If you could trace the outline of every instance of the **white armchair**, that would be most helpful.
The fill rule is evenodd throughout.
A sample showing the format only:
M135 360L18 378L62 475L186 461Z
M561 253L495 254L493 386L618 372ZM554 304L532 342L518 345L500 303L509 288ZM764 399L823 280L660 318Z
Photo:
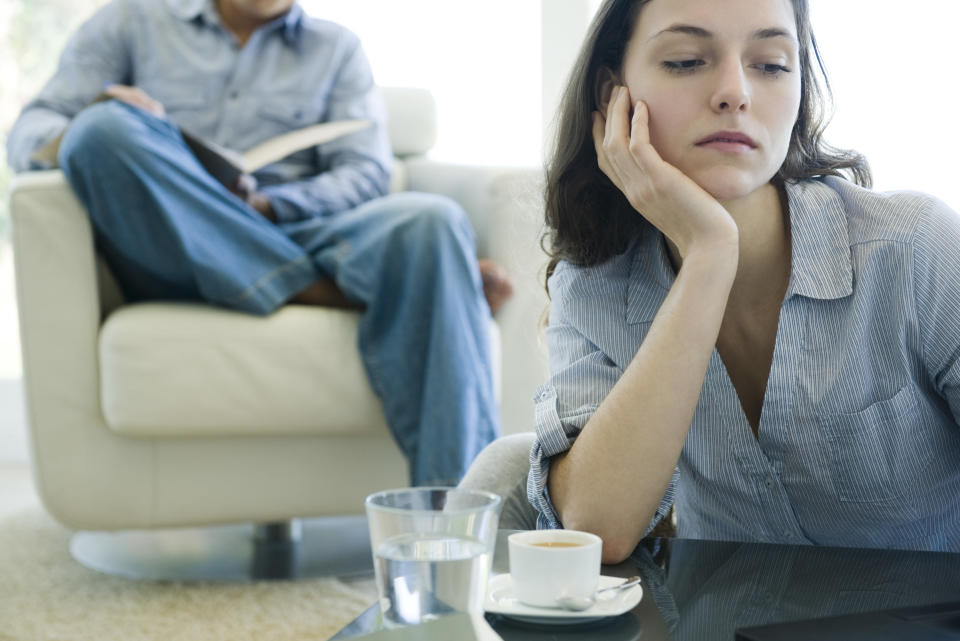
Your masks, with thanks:
M265 318L200 305L159 303L126 305L104 262L95 253L88 218L60 172L19 174L11 188L11 208L25 385L33 469L38 493L49 512L67 527L104 532L237 523L285 523L296 518L363 513L363 498L372 491L408 484L406 464L387 429L378 402L366 380L356 349L357 313L341 310L288 306ZM546 302L538 272L545 260L539 246L539 171L458 166L431 161L425 155L434 141L434 113L431 95L419 89L385 89L397 170L393 188L440 193L456 199L468 212L478 235L478 252L507 266L518 292L497 317L501 350L501 409L506 434L530 429L533 395L546 371L536 329ZM100 569L117 569L94 557L120 549L119 539L92 536L74 540L74 554Z

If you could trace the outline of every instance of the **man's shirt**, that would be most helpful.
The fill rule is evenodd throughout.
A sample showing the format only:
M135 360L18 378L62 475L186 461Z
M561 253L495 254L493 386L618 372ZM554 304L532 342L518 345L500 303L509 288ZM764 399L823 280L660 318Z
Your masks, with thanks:
M691 538L960 551L960 268L960 217L939 201L914 193L877 194L834 177L787 185L792 239L791 277L782 307L757 438L752 430L720 356L714 349L677 469L656 515L659 520L676 504L679 536ZM577 268L563 262L550 279L551 307L547 333L551 378L537 393L535 419L537 438L531 457L529 496L540 511L539 527L561 525L546 488L550 458L568 449L633 359L675 279L662 236L649 225L625 253L592 268Z
M346 29L331 22L309 18L296 3L288 13L257 30L242 48L221 22L213 0L115 0L96 13L72 37L62 55L58 69L36 99L30 102L14 125L7 142L9 163L16 171L41 168L29 159L35 150L61 133L73 116L81 110L109 84L135 85L163 104L170 120L193 134L242 152L276 135L317 123L343 119L369 119L374 127L295 154L256 173L261 189L268 197L281 223L328 215L387 193L391 160L384 109L359 40Z

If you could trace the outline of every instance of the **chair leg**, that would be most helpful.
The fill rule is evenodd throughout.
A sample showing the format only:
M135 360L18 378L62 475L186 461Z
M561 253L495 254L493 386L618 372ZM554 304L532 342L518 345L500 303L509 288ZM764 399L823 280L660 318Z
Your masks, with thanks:
M237 581L282 580L328 576L373 576L373 567L367 524L365 516L342 516L269 523L111 532L78 532L71 537L70 548L73 558L87 567L104 573L146 580L193 581Z
M279 542L294 543L299 542L302 538L302 522L296 518L288 521L264 523L255 525L254 536L254 540L258 543L275 543Z

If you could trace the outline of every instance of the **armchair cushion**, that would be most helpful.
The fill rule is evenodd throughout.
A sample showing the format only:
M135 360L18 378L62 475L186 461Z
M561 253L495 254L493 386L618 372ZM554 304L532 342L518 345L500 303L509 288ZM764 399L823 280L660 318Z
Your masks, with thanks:
M386 433L381 408L368 384L357 351L357 313L349 311L288 306L265 318L203 305L160 303L126 305L108 317L100 334L99 343L102 407L108 427L121 435L145 437L318 434L323 433Z
M107 318L99 337L101 401L107 425L114 433L137 437L199 437L261 435L369 434L389 437L380 405L369 384L357 352L358 312L290 305L265 318L199 304L143 303L122 307ZM490 323L492 341L499 354L497 325Z

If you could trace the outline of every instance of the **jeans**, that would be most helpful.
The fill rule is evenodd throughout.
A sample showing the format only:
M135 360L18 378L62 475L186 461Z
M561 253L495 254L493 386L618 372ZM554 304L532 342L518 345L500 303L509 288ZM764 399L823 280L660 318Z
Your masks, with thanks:
M61 144L59 162L67 178L91 217L97 244L129 299L202 301L255 314L268 314L319 279L331 276L348 298L365 306L359 325L359 350L373 389L381 400L390 430L409 462L412 484L456 484L480 450L499 435L499 422L492 381L489 310L484 299L469 219L456 203L439 195L407 192L375 199L351 210L309 220L274 225L211 177L199 164L172 123L125 104L113 101L88 107L74 119Z

